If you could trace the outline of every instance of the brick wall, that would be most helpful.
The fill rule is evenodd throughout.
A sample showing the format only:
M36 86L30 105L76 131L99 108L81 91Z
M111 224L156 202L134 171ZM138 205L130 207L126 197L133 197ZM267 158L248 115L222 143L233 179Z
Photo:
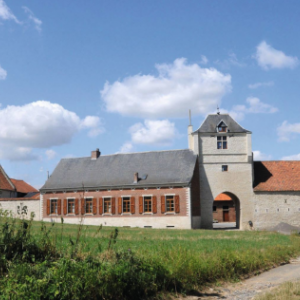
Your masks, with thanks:
M223 211L223 206L228 206L229 208L228 210L229 214L229 218L228 222L236 222L236 210L233 201L214 201L213 206L216 206L216 211L213 212L213 218L214 220L218 220L218 222L224 222Z
M86 214L82 216L80 211L80 215L64 215L62 210L62 215L66 223L78 223L82 217L84 218L84 223L97 225L101 223L107 226L122 226L139 227L150 226L156 228L163 228L169 226L173 226L175 228L191 228L191 220L189 198L186 196L190 194L190 187L181 187L183 188L137 189L111 190L100 191L76 192L68 192L64 193L60 192L54 193L47 193L42 196L43 202L41 206L42 213L44 221L56 220L60 221L60 215L47 215L47 200L52 198L55 199L61 199L74 198L81 199L87 197L92 197L97 199L97 214ZM163 213L161 209L162 196L166 196L167 195L179 195L179 213ZM157 200L157 213L139 213L139 196L156 196ZM118 198L127 196L132 197L135 204L135 213L118 214ZM99 199L104 197L111 197L115 198L115 214L108 214L104 215L99 213Z

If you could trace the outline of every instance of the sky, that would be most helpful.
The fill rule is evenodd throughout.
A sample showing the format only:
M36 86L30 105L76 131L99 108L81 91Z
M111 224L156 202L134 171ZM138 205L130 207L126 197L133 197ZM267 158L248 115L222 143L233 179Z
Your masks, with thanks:
M51 174L61 158L89 156L91 151L99 148L103 155L120 153L188 148L187 139L188 112L191 108L194 131L198 128L209 113L216 113L219 106L222 113L228 113L244 127L252 132L252 146L255 160L300 160L300 42L299 38L300 18L300 2L296 0L252 0L205 1L201 0L103 1L99 0L83 1L0 0L0 163L10 177L24 180L38 188L42 186L47 178L47 170Z

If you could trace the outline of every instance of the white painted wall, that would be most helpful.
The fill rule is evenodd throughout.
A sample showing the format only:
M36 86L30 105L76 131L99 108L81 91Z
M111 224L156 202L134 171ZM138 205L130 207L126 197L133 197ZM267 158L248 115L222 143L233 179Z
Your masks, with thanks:
M35 215L34 220L41 220L40 216L40 200L25 200L21 198L19 199L21 200L17 200L7 201L8 200L3 201L2 202L0 198L0 208L5 211L5 210L11 212L13 217L21 217L21 216L18 212L18 206L21 207L27 206L28 210L27 215L23 216L27 219L29 219L32 211Z

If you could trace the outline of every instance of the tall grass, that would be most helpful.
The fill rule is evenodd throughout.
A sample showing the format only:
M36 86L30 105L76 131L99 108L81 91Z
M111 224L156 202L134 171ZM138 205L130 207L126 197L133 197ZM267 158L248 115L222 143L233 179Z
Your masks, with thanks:
M215 283L221 280L235 280L252 273L267 269L289 260L290 258L300 254L300 238L296 236L284 236L276 233L260 232L228 232L196 230L165 230L104 228L101 226L67 225L62 218L60 224L29 221L22 219L17 220L0 211L0 299L142 299L155 296L162 292L174 291L181 292L200 288L209 283Z

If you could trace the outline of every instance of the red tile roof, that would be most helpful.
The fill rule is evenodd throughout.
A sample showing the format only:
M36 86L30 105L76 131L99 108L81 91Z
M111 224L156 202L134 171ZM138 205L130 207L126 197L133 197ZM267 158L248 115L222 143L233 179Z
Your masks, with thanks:
M13 184L10 180L9 178L1 166L0 167L0 190L4 190L15 191L14 185Z
M289 191L300 191L300 161L262 161L260 162L254 162L254 191L257 192L261 191L264 192Z
M13 179L11 178L12 183L14 184L17 190L17 192L23 193L27 193L25 194L32 192L37 192L39 191L24 181L22 180Z
M222 193L220 194L216 197L214 201L232 201L232 199L229 195Z

